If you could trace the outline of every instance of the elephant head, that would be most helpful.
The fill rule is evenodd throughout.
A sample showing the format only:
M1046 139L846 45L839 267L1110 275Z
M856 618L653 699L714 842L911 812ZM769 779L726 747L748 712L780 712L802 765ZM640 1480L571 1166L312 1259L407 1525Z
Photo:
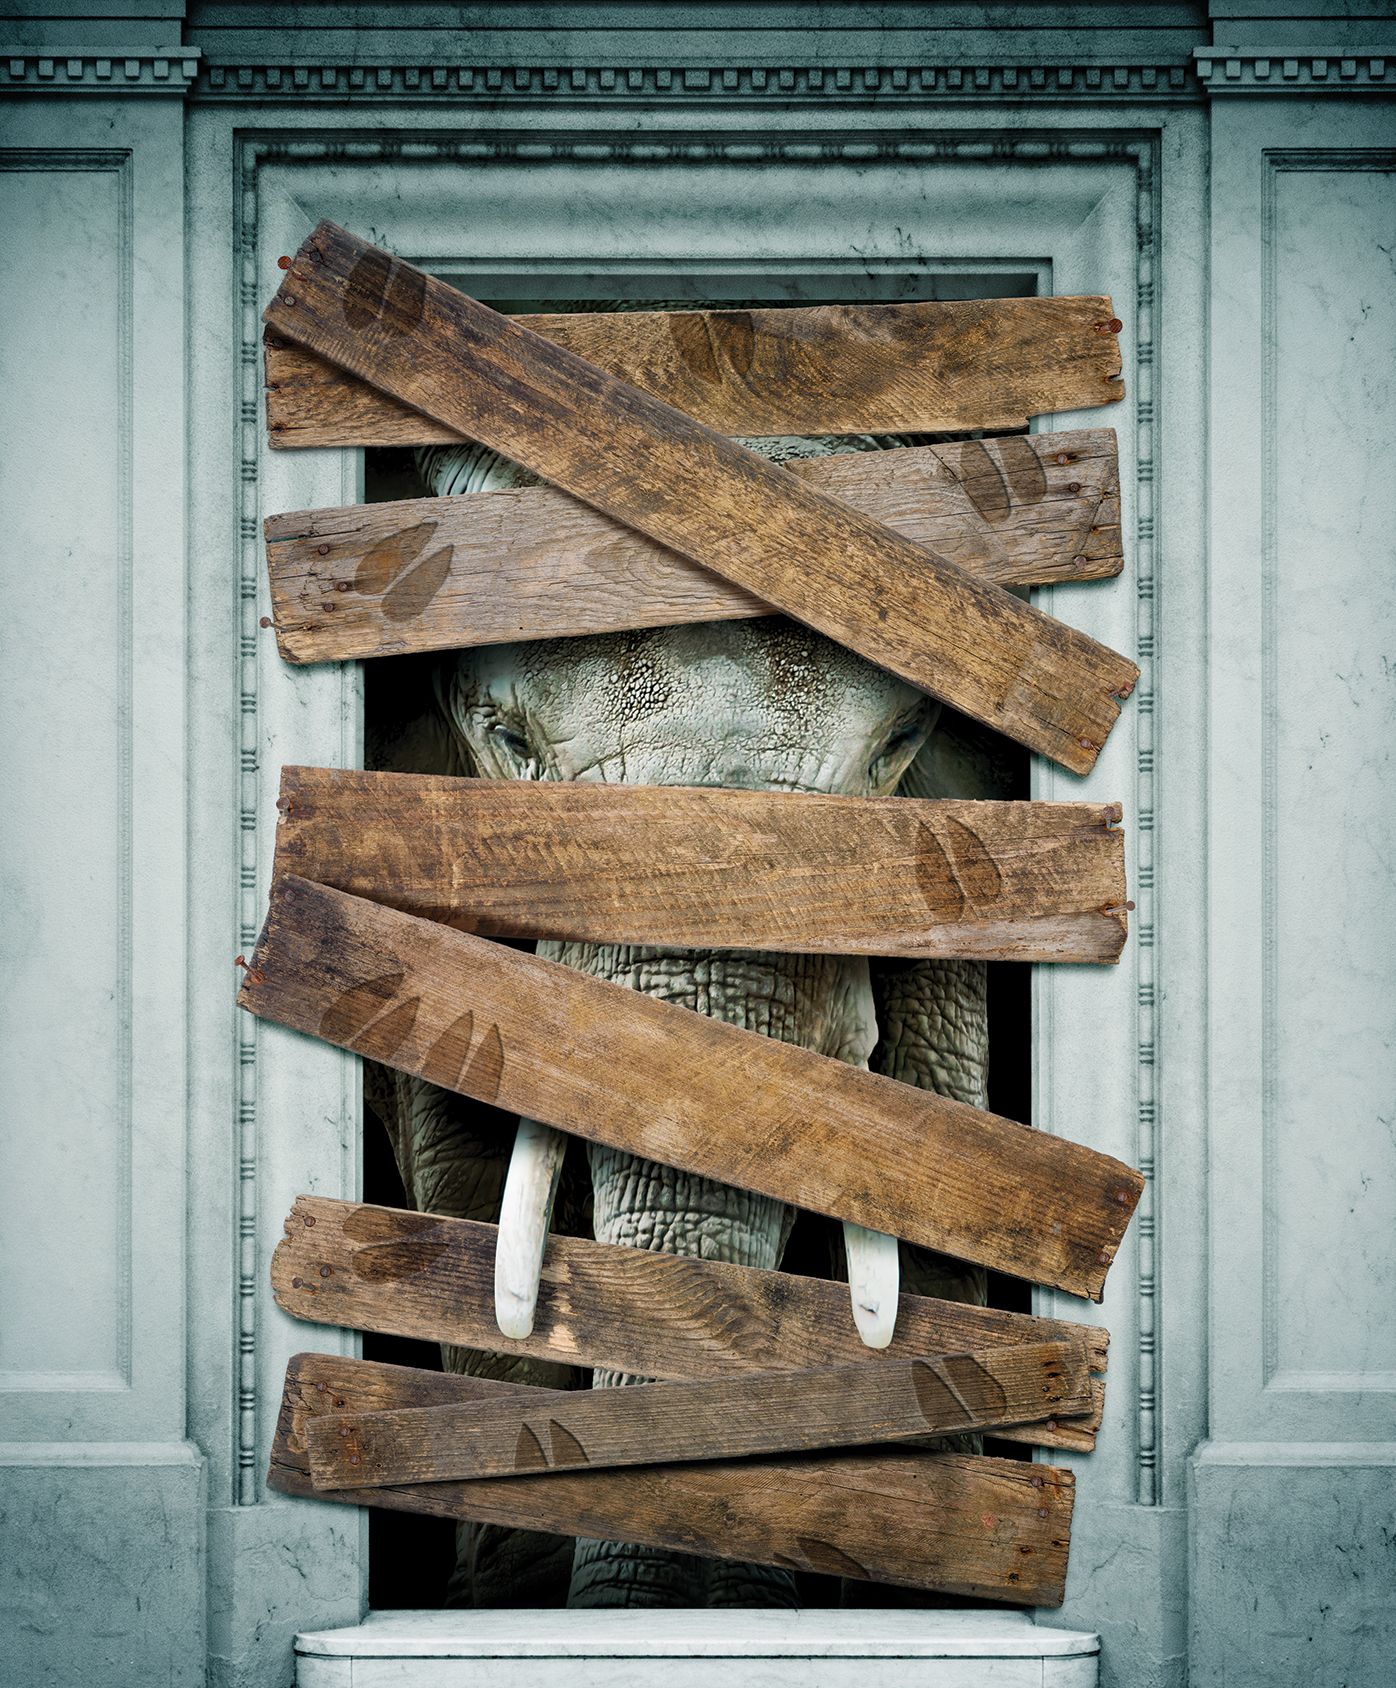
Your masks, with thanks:
M721 786L863 795L1002 795L981 753L932 737L940 707L923 694L824 637L780 616L465 650L438 670L437 691L457 768L488 777ZM520 1121L512 1145L483 1129L461 1099L397 1074L385 1111L408 1193L420 1207L501 1221L496 1314L508 1335L528 1330L546 1229L567 1158L557 1226L576 1226L590 1196L594 1235L608 1242L769 1268L778 1266L796 1214L778 1202L591 1143L583 1176L578 1148L536 1122ZM871 962L865 958L544 942L539 954L732 1023L985 1106L988 1056L984 966L977 962ZM571 1570L569 1605L796 1605L789 1573L742 1565L715 1565L632 1545L578 1541ZM899 1281L912 1292L983 1303L984 1272L849 1225L831 1235L832 1271L850 1279L851 1315L870 1345L890 1341ZM549 1598L543 1585L561 1573L557 1539L471 1526L462 1531L464 1571L480 1604L524 1604ZM423 476L438 494L516 485L532 477L476 446L421 452ZM569 1382L563 1367L448 1351L447 1366L557 1386ZM773 456L872 448L899 441L748 441ZM598 1372L596 1386L636 1381Z

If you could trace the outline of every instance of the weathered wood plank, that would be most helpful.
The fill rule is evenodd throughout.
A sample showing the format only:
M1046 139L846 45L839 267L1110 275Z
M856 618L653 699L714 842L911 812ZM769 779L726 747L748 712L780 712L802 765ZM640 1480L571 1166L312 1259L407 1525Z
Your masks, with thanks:
M579 1466L607 1468L727 1459L902 1441L921 1436L993 1431L1049 1415L1069 1417L1090 1411L1091 1397L1084 1349L1080 1344L1046 1343L1012 1348L732 1378L565 1392L537 1389L502 1400L329 1416L308 1427L307 1442L315 1488L369 1487L514 1476Z
M1097 963L1117 963L1126 935L1124 852L1118 805L857 798L805 793L543 781L486 780L284 766L275 867L412 914L486 936L787 951Z
M965 712L1078 773L1089 771L1139 673L1129 660L966 572L682 413L327 222L319 224L263 317L274 328L436 418L463 429L563 488Z
M1031 1605L1059 1606L1064 1596L1075 1475L1068 1469L1013 1460L944 1455L908 1448L635 1469L546 1473L539 1476L373 1489L316 1490L311 1480L305 1428L323 1414L429 1406L498 1397L508 1385L327 1355L299 1354L289 1361L267 1486L294 1495L677 1549L708 1557L726 1557Z
M493 1299L496 1226L303 1194L288 1215L269 1268L274 1297L282 1310L303 1320L664 1379L714 1378L859 1362L903 1361L921 1354L1045 1342L1083 1344L1093 1372L1106 1370L1109 1334L1105 1328L902 1294L894 1334L890 1347L876 1352L863 1346L851 1318L846 1284L611 1245L585 1238L548 1236L533 1330L527 1339L505 1339L494 1324ZM1052 1419L998 1433L1003 1440L1091 1452L1103 1410L1104 1378L1093 1377L1091 1413L1070 1421Z
M668 548L550 486L279 514L264 521L274 626L281 656L291 662L316 662L765 615L772 607ZM1118 525L1118 464L1114 430L1100 429L789 461L788 470L967 571L1001 585L1109 578L1124 565Z
M555 963L286 875L273 888L270 911L237 1001L250 1011L559 1129L1097 1300L1142 1185L1141 1175L1113 1158L951 1100L706 1017Z
M1119 402L1126 394L1111 300L1097 296L783 308L729 311L539 314L520 319L530 330L718 430L733 435L850 434L1023 427L1031 416ZM273 447L454 444L465 437L268 330L265 336L266 422Z

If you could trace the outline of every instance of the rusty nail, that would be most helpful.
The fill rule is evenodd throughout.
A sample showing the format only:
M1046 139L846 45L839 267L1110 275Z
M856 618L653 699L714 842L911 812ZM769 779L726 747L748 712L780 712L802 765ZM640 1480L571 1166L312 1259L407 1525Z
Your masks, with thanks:
M304 1221L305 1225L312 1228L316 1223L314 1216L306 1215Z
M1049 1510L1045 1507L1038 1508L1038 1514L1039 1518L1047 1518L1049 1515Z
M302 1287L303 1281L301 1278L297 1277L291 1280L292 1287L298 1289ZM325 1386L321 1385L319 1387L323 1388Z
M1043 1480L1041 1476L1034 1476L1031 1480L1032 1486L1039 1489L1043 1487Z
M284 271L291 268L293 260L288 256L278 256L277 263L278 268Z
M1110 1265L1112 1257L1108 1252L1102 1251L1098 1256L1098 1262L1103 1265Z
M1092 750L1097 748L1093 742L1087 736L1082 736L1077 741L1081 747L1088 750Z
M348 1462L352 1465L356 1465L360 1463L360 1456L356 1454L351 1454Z
M260 619L259 626L263 629L269 629L272 625L271 618L265 616Z
M270 431L284 431L285 425L279 422L270 425Z
M1126 699L1131 695L1134 688L1134 681L1125 681L1116 690L1108 694L1122 701Z
M1094 331L1100 334L1119 334L1122 330L1123 324L1120 318L1112 318L1105 322L1094 324Z
M283 892L283 899L287 902L294 902L295 898L295 893L289 889Z
M328 1387L325 1382L322 1381L317 1383L316 1387L319 1392L326 1392Z
M317 548L317 553L320 555L327 555L330 549L329 545L322 545Z
M1121 1206L1127 1206L1131 1204L1133 1198L1130 1191L1123 1189L1116 1192L1115 1199Z
M341 1425L340 1432L341 1437L347 1438L351 1433L350 1428L346 1425Z
M1056 458L1057 465L1065 465L1071 460L1069 455L1065 453L1059 453Z
M1050 1431L1054 1432L1058 1429L1057 1421L1049 1419L1046 1424L1046 1428Z
M327 1265L321 1267L320 1272L320 1276L323 1278L328 1278L332 1272L332 1268Z
M1081 482L1073 482L1068 484L1068 491L1073 494L1081 492Z
M336 1398L333 1403L336 1408L343 1408L346 1404L343 1398Z
M1081 554L1073 558L1073 565L1076 569L1080 570L1085 568L1087 564L1087 558Z
M347 592L352 589L348 582L343 581L335 583L335 590L342 592Z

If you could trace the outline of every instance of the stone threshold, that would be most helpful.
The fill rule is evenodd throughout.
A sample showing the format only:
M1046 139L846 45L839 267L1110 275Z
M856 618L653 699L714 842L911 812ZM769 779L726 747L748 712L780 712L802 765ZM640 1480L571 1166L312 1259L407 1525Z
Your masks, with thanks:
M304 1633L296 1637L297 1688L788 1688L993 1688L1098 1688L1099 1636L1036 1625L1027 1614L990 1611L654 1611L592 1610L374 1611L358 1626Z

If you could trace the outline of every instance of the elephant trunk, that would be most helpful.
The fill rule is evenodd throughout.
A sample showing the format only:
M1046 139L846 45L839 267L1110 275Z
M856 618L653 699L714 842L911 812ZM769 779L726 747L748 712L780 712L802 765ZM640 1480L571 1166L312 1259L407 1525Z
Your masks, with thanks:
M862 958L559 943L544 943L538 952L567 965L735 1025L864 1066L877 1038L868 963ZM609 1243L769 1269L778 1267L796 1212L784 1203L592 1142L593 1218L595 1237ZM750 1565L715 1564L684 1555L625 1544L578 1540L569 1600L571 1606L798 1606L793 1580L784 1571ZM647 1380L600 1369L592 1375L595 1388Z

